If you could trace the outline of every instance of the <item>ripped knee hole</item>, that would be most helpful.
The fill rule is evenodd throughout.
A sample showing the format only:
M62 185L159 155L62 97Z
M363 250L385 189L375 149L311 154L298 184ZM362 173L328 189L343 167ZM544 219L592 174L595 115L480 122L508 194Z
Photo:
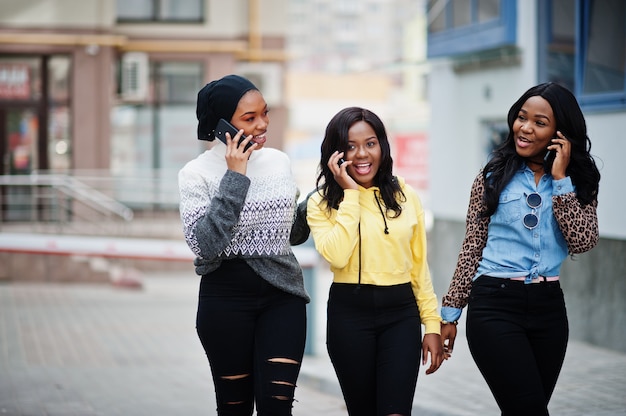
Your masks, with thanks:
M223 376L219 377L222 379L227 380L239 380L250 376L250 374L241 374L241 375Z
M271 358L267 360L269 361L268 362L280 363L291 364L295 364L293 365L299 364L299 362L295 360L287 358Z

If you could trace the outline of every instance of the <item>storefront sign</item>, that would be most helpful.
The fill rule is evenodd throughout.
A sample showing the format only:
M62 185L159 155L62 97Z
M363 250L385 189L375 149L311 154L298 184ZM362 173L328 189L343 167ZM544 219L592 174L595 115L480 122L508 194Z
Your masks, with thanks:
M0 99L4 100L27 99L31 98L30 83L30 69L28 65L18 64L4 64L0 63Z
M395 148L394 163L394 171L401 176L410 184L421 191L427 191L429 186L428 145L428 137L426 133L422 132L415 132L413 133L407 133L399 134L394 137L393 147Z

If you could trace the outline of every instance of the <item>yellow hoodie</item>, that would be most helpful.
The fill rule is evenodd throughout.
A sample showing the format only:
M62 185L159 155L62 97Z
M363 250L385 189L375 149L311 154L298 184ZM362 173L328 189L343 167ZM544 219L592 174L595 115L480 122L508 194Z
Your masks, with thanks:
M399 182L406 197L406 201L402 203L402 214L395 218L385 217L389 233L385 234L385 222L376 200L377 195L384 213L385 210L379 188L375 187L344 190L344 197L338 209L333 209L329 215L319 193L313 193L307 204L307 221L310 227L317 251L330 263L330 268L334 275L333 282L358 284L359 275L359 223L361 240L361 284L388 286L402 284L410 282L418 305L421 320L425 327L425 333L440 333L440 319L437 297L434 292L427 262L427 250L423 208L415 190L398 177Z

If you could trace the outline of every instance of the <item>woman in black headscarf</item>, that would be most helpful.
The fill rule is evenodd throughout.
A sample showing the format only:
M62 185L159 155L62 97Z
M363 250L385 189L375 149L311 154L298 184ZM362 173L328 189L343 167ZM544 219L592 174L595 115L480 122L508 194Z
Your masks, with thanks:
M296 214L296 202L299 194L287 155L276 149L264 148L269 120L267 104L258 90L249 80L235 75L229 75L206 85L199 93L197 103L198 139L211 141L215 139L217 122L223 118L239 130L234 136L226 135L226 145L220 142L190 162L179 172L180 210L186 241L195 254L196 273L201 276L197 317L197 332L210 362L216 393L218 415L251 415L256 402L257 415L291 415L296 383L304 353L306 330L305 304L310 300L304 288L302 271L291 249L290 238Z

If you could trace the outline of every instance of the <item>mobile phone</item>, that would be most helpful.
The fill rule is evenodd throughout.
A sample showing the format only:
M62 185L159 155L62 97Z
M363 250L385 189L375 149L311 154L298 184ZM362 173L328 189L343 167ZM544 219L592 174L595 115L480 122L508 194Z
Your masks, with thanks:
M552 168L552 165L556 156L556 151L554 150L548 150L545 155L543 161L544 166L544 170L546 173L550 173Z
M547 151L544 157L544 163L552 163L555 157L556 157L556 153L555 150L551 149Z
M229 133L232 140L239 131L239 130L226 120L222 118L218 122L214 133L216 138L217 138L225 144L227 144L226 134L224 133ZM248 148L253 144L251 140L244 149L244 152L248 150ZM239 144L246 138L245 134L240 137Z
M552 168L552 165L556 156L556 151L553 149L549 149L551 150L547 150L543 160L544 164L544 170L546 173L550 173ZM557 138L556 137L555 135L552 139L553 139Z
M341 157L338 161L338 166L341 167L341 165L346 161L342 158Z
M547 150L547 151L544 157L544 171L548 173L550 173L552 169L552 165L555 159L556 155L556 150L550 149L552 150ZM562 133L568 141L567 137L569 137L566 133ZM555 136L551 139L555 139L558 137L556 136Z

